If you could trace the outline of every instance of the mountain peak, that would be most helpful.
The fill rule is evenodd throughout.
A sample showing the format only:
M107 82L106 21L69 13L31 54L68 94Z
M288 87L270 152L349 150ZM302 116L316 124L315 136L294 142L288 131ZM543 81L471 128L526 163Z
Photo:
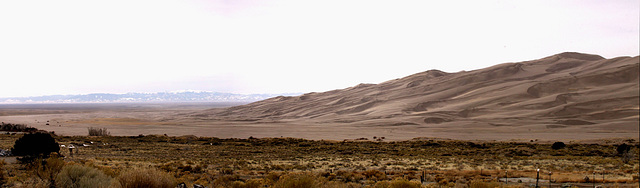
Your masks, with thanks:
M593 61L605 59L604 57L598 55L581 53L575 52L565 52L563 53L562 53L555 55L556 57L565 58L577 59L582 60Z
M448 73L440 70L434 69L432 69L425 72L428 76L434 77L438 77L443 76L447 74Z

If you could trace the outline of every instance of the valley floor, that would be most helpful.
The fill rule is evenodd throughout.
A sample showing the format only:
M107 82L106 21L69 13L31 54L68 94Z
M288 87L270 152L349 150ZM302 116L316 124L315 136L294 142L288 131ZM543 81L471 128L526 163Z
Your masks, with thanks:
M227 121L211 119L198 119L193 113L213 107L209 105L128 105L121 106L95 106L67 108L51 107L0 108L0 122L17 123L56 133L55 139L59 144L80 146L73 155L63 148L61 152L65 164L78 164L98 169L115 178L125 170L137 167L149 167L162 170L186 185L199 184L214 187L252 187L248 185L272 186L297 176L309 177L317 184L325 184L331 187L356 187L410 183L427 187L448 186L501 186L526 187L535 184L536 169L541 169L540 180L541 186L559 187L564 185L593 186L593 174L596 174L596 185L631 187L638 187L639 160L638 125L606 129L591 129L584 125L553 128L538 125L498 126L475 126L471 123L448 127L421 125L395 125L383 126L370 124L330 123L307 121L282 121L261 120ZM12 158L5 158L6 186L27 185L35 177L32 170L20 164L11 163ZM10 149L21 135L1 134L0 149ZM113 136L87 136L89 127L106 128ZM623 143L633 146L629 155L618 154L616 147ZM561 149L551 149L553 142L564 142L567 146Z
M603 140L598 143L580 143L568 142L563 149L552 149L551 144L512 142L481 142L423 139L394 142L356 141L319 141L290 138L277 138L223 139L207 137L185 136L175 137L159 135L125 136L55 136L58 144L79 146L72 154L63 147L60 153L68 164L79 164L99 169L109 175L116 176L126 170L138 167L150 167L160 169L176 178L177 182L206 185L212 187L233 187L232 184L247 184L258 180L264 185L272 185L280 179L296 174L306 174L322 182L343 185L374 186L385 182L404 181L429 187L442 186L456 186L481 184L523 187L535 184L536 169L540 169L540 186L592 185L594 172L596 176L596 185L638 187L638 140ZM3 167L8 178L7 185L18 185L33 176L33 172L18 164L8 164ZM20 135L0 135L0 148L6 149L11 148ZM632 146L631 156L618 155L616 146L624 143Z
M114 135L122 136L153 135L164 135L175 136L192 135L202 137L235 138L242 138L291 137L315 140L337 140L381 137L385 137L385 141L401 141L421 137L427 137L460 140L511 141L564 141L621 138L633 138L638 139L640 131L637 120L621 124L601 125L571 125L559 127L550 126L546 124L530 124L507 120L497 120L490 122L483 120L461 122L446 124L423 124L389 125L375 121L347 122L342 123L315 121L311 119L295 120L243 119L232 121L213 117L203 118L197 116L198 112L228 104L133 104L82 104L57 106L44 104L23 106L17 105L4 107L0 104L0 122L24 124L41 130L54 131L57 135L74 136L87 135L88 127L107 128Z

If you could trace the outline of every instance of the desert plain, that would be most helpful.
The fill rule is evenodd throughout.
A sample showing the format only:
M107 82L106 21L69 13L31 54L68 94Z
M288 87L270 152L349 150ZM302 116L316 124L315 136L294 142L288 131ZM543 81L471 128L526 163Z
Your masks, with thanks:
M599 174L598 185L606 187L638 187L640 133L639 116L639 56L607 59L596 55L567 52L531 61L501 64L483 69L453 73L431 70L377 84L362 84L348 88L309 93L298 96L281 96L250 103L95 103L73 104L0 104L0 122L22 124L52 133L60 145L82 145L74 154L61 150L62 160L67 164L79 164L102 170L113 178L125 176L127 168L148 167L162 170L177 181L214 187L295 187L287 183L300 183L319 187L528 187L539 179L548 186L588 187L597 185L593 177ZM27 173L39 171L9 164L9 185L18 186L53 181L34 178ZM0 137L0 147L8 150L21 135L8 133ZM87 136L90 128L107 129L107 136ZM541 169L542 176L538 176L537 169Z
M638 126L612 125L608 126L596 125L574 125L567 128L560 128L544 125L497 126L479 122L460 122L455 125L390 125L360 124L333 122L295 121L249 120L202 120L195 116L202 111L242 104L243 103L185 103L125 104L41 104L19 105L0 105L0 122L24 124L41 130L52 131L58 135L69 136L86 136L89 127L100 128L107 128L112 135L125 136L150 135L162 135L177 136L192 135L202 137L235 138L275 138L284 137L301 138L315 140L338 140L366 138L370 140L374 137L385 137L385 141L402 141L420 137L459 140L502 141L513 141L524 142L534 140L540 142L607 139L614 138L638 138Z
M177 104L73 104L5 105L0 108L2 122L20 123L55 133L58 144L79 146L73 154L63 148L60 153L66 166L79 164L100 170L116 179L127 173L127 169L148 168L159 169L173 179L171 185L184 182L187 186L202 185L210 187L296 187L296 180L315 187L528 187L536 184L536 169L543 169L539 183L541 187L636 187L638 181L637 130L626 130L592 131L579 126L559 133L550 128L521 128L457 126L451 129L412 125L375 126L369 125L354 126L346 123L263 122L266 120L196 120L201 111L225 109L239 104L213 103ZM34 178L36 170L16 164L5 164L3 168L9 177L4 186L11 187L32 187L52 180ZM21 135L2 134L0 138L0 147L8 150ZM87 136L89 127L107 129L112 136ZM615 150L622 144L630 145L632 155L620 155ZM565 142L566 148L552 150L552 143Z

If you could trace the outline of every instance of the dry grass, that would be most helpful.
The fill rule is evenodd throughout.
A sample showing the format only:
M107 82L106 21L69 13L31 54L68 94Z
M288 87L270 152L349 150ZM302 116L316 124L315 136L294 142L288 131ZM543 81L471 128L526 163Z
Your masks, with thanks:
M101 171L97 169L91 167L80 165L75 164L73 165L68 165L61 169L56 178L55 183L56 187L72 187L95 188L103 188L112 187L113 178L106 175Z
M312 174L306 173L302 173L300 174L289 174L282 177L277 181L274 185L275 188L290 188L294 187L299 188L313 188L320 187L324 184L321 184L325 181L319 178Z
M136 168L123 172L118 178L121 188L139 188L143 187L166 188L174 188L177 184L174 178L165 172L152 168Z
M489 142L479 143L459 141L444 141L422 140L395 142L370 142L318 141L288 138L248 139L224 139L190 136L175 137L152 135L148 136L117 137L111 136L98 137L80 136L55 138L60 144L89 145L78 149L78 153L63 160L101 170L105 174L122 182L165 182L160 184L173 186L182 181L188 185L199 184L214 187L253 187L299 185L330 187L387 187L395 185L410 186L424 180L425 186L506 186L497 178L536 178L535 169L540 168L544 172L540 179L548 180L547 171L553 171L551 178L555 185L581 182L585 176L593 174L593 169L605 170L606 183L618 183L622 186L637 186L637 181L631 177L639 171L637 158L625 164L616 153L616 144L583 144L569 143L565 149L553 150L550 144L499 142ZM15 185L36 182L20 175L22 171L17 168L8 172L8 184ZM8 146L17 139L18 135L0 135L0 147ZM167 174L163 178L139 177L135 175L154 173ZM632 152L637 152L638 141L628 141L633 146ZM508 184L527 186L529 182ZM62 155L68 155L68 150L61 150ZM139 172L147 170L152 172Z

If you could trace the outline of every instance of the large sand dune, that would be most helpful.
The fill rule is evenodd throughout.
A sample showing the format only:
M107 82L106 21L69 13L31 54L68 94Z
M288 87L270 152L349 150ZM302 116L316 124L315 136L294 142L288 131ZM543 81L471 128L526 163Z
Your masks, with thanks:
M402 126L407 125L425 128L439 128L455 130L466 127L471 130L481 129L512 132L537 130L545 132L571 132L577 130L596 132L638 132L639 94L639 57L622 57L607 59L594 55L567 52L536 60L516 63L506 63L474 71L451 73L434 70L423 72L378 84L362 84L349 88L319 93L309 93L295 97L278 97L249 104L222 109L213 109L194 115L194 117L211 120L273 122L293 122L318 125L327 124L340 124L344 126Z
M505 140L516 139L524 140L535 139L551 140L626 137L638 138L639 126L639 57L622 57L607 59L594 55L575 53L562 53L541 59L516 63L506 63L478 70L453 73L431 70L377 84L362 84L349 88L318 93L309 93L294 97L277 97L240 106L206 109L206 105L200 105L195 108L115 108L79 111L61 109L57 112L41 112L36 115L26 115L21 111L8 111L17 114L0 116L0 120L17 123L23 122L41 129L52 130L62 135L87 134L86 127L106 127L115 135L155 134L211 136L222 137L296 137L312 139L350 139L362 137L384 136L389 140L403 140L418 137L434 137L458 139ZM63 123L45 126L43 120L50 120Z

